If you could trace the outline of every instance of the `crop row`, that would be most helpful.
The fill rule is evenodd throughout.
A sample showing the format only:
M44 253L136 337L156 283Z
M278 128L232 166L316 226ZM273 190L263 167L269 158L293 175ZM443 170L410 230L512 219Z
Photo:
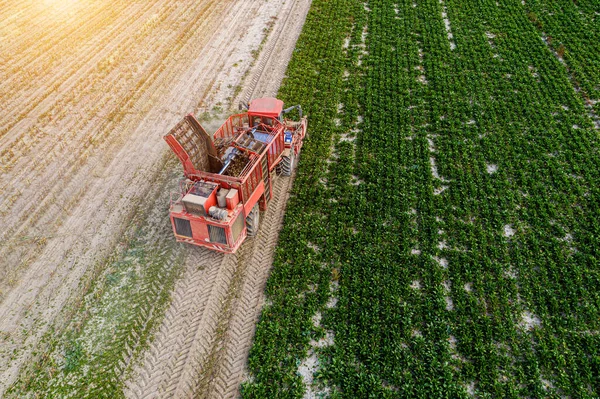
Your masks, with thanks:
M569 72L542 40L537 27L520 1L471 3L463 0L375 1L314 2L281 93L286 102L297 102L308 108L311 134L300 163L267 291L269 302L262 313L249 363L252 380L244 385L244 397L301 397L307 388L297 370L312 351L320 357L315 384L328 387L329 397L541 397L548 396L595 397L600 393L600 341L599 198L600 141L580 95L574 89ZM336 21L323 44L323 21ZM334 337L334 345L318 345L326 334ZM323 314L318 325L313 321L315 314Z
M552 47L559 57L563 58L573 75L575 82L581 89L586 100L595 105L595 113L600 113L600 106L597 102L600 98L600 10L596 1L547 1L534 0L526 2L525 6L528 11L528 16L543 34L548 45Z

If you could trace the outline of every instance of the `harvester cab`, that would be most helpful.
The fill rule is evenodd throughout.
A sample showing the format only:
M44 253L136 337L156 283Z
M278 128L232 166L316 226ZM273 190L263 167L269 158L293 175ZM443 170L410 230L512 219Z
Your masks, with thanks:
M235 252L247 236L254 236L258 230L260 210L266 210L273 194L273 178L277 175L290 176L306 134L307 120L301 117L299 121L289 121L282 116L296 107L301 112L299 105L283 110L283 101L273 98L262 98L251 101L246 112L230 116L211 137L192 114L185 116L164 138L183 164L185 178L180 185L180 191L171 199L170 216L176 241L190 243L223 252Z

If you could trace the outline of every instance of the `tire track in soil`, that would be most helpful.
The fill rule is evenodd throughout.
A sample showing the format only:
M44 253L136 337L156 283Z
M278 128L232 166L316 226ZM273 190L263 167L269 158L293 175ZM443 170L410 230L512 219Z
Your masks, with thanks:
M208 300L212 292L211 288L217 280L222 279L222 272L224 268L220 267L223 256L201 248L190 248L187 253L188 260L185 272L173 294L173 299L160 328L154 342L146 353L143 362L150 366L138 373L137 385L128 384L129 396L137 398L158 398L165 397L168 381L177 380L181 374L190 353L191 343L198 328ZM169 352L163 348L170 348Z
M278 240L279 232L283 224L284 212L294 177L279 177L275 185L276 194L270 205L272 212L267 211L259 234L254 240L247 266L244 276L232 290L234 296L232 308L229 314L224 315L223 322L227 325L225 334L213 348L213 353L216 358L203 377L203 393L198 397L209 398L234 398L238 396L239 385L242 381L248 355L252 342L255 326L258 320L263 303L264 288L271 268L275 249Z
M289 178L279 177L274 180L274 196L262 218L261 226L257 237L247 240L236 254L215 254L216 263L203 268L204 259L196 259L197 254L209 251L202 248L190 249L191 253L186 260L186 273L182 280L176 284L173 301L155 339L127 385L125 395L129 398L158 398L165 397L188 398L236 398L242 380L256 324L262 307L265 284L269 274L280 229L283 223L284 212L294 176ZM310 6L310 1L297 1L292 3L289 12L284 20L273 32L266 42L268 51L263 52L252 73L253 78L243 96L258 93L262 96L272 96L276 94ZM259 82L265 85L259 89L255 87ZM180 298L190 298L184 304ZM191 285L189 281L202 281Z
M133 379L127 382L126 397L143 399L173 397L179 398L204 397L234 397L239 385L252 339L255 323L260 312L264 287L269 271L279 231L283 221L284 211L293 179L281 177L275 179L274 188L275 194L265 214L257 237L247 240L236 254L221 254L202 248L188 248L185 274L177 283L173 295L173 299L155 339L142 360L142 365L134 373Z

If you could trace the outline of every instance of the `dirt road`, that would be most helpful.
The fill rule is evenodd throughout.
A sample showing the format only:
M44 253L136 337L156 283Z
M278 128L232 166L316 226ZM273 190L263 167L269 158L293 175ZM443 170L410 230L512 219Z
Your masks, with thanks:
M0 95L3 105L0 115L0 326L0 396L15 379L21 367L31 359L36 344L49 328L60 329L59 312L80 294L92 268L118 245L127 225L144 206L145 196L156 183L167 147L160 137L186 113L219 113L241 99L275 94L310 4L308 0L266 1L176 1L172 0L95 2L33 1L7 2L0 9ZM245 245L238 254L225 256L198 249L188 250L185 275L176 285L173 300L151 349L128 386L127 396L164 397L160 392L171 392L182 398L193 394L229 398L236 392L251 339L255 319L260 309L262 292L291 180L280 179L276 186L280 194L264 217L260 235Z

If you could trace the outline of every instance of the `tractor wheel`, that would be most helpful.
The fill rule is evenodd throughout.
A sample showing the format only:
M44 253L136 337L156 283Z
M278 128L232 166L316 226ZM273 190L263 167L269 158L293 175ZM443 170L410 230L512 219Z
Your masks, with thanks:
M294 149L292 148L289 156L286 156L282 157L282 160L280 164L281 175L286 176L291 176L294 167L294 163L295 159Z
M258 204L256 204L246 218L247 235L250 237L254 237L257 233L259 228L260 214Z

